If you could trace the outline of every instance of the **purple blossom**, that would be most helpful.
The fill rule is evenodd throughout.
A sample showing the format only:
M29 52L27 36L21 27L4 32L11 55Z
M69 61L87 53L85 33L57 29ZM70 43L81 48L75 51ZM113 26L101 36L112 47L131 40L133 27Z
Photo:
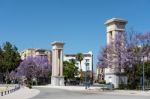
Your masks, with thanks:
M50 65L48 61L48 57L46 56L40 56L34 57L30 56L26 58L20 63L20 64L16 70L17 71L15 75L17 78L24 76L27 78L32 78L43 77L47 77L50 71ZM14 73L13 71L12 74Z
M112 67L112 65L117 66L121 69L122 68L127 68L132 67L139 63L140 62L143 55L149 57L150 53L150 32L142 34L138 34L136 35L130 39L128 39L128 37L127 33L118 33L115 38L109 45L105 46L99 54L98 57L98 61L97 66L102 67L100 68Z

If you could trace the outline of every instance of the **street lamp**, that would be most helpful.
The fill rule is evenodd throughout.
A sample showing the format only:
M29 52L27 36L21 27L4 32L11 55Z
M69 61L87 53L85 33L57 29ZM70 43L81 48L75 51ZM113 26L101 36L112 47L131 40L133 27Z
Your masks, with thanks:
M85 61L85 88L86 90L88 86L87 83L87 63Z
M93 73L93 53L92 55L92 76L91 85L93 85L93 78L94 80Z
M144 81L145 83L144 79L145 77L144 73L145 75L144 71L145 73L144 68L144 55L143 57L143 92L145 90L145 86Z

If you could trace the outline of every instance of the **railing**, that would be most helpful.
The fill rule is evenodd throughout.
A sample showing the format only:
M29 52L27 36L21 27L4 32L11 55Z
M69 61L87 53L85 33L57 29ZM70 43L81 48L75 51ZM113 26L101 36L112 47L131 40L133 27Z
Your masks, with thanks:
M113 84L109 83L107 84L101 84L100 86L102 90L113 90Z
M15 84L15 88L9 89L1 92L1 96L7 95L16 91L20 89L20 85L16 86Z

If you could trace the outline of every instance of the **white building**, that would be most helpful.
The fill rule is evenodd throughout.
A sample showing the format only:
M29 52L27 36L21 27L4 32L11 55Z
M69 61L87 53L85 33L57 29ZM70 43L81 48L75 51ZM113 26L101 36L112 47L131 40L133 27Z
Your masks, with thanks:
M87 52L89 53L83 53L84 57L85 58L81 61L81 65L82 71L87 71L85 70L89 71L92 71L93 69L92 65L93 63L93 55L91 51ZM75 59L76 61L76 65L80 71L80 62L76 60L76 54L65 54L64 57L64 61L70 61L71 59Z

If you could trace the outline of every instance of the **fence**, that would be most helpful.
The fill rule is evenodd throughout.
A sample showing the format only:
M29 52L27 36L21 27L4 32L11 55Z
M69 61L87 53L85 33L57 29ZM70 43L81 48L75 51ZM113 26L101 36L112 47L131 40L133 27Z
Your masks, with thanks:
M9 89L1 92L1 96L7 95L20 89L20 85L16 86L14 87L16 88Z

